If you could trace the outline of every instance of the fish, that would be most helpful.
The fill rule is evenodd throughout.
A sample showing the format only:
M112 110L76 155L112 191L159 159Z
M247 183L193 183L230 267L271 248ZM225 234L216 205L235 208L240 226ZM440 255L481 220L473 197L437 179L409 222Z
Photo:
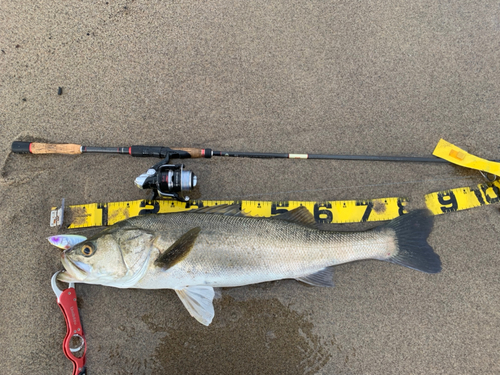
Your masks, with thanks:
M214 318L214 288L234 287L284 279L294 279L313 286L333 287L333 266L349 262L371 259L386 261L428 273L437 273L441 271L441 259L426 241L433 228L433 216L425 209L412 211L376 228L360 232L341 232L326 230L318 226L309 210L303 206L272 217L253 217L242 211L238 205L222 205L201 208L186 212L144 215L130 218L112 225L101 232L76 244L58 236L60 241L73 243L72 247L61 252L61 261L65 271L58 275L58 279L63 282L95 284L120 288L161 289L173 289L191 315L202 324L208 326Z

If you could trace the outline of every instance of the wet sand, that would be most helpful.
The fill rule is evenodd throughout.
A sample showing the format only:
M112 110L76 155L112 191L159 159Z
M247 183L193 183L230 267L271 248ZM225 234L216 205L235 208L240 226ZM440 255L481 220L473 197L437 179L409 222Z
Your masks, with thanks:
M65 198L67 204L145 199L148 192L137 189L132 181L158 160L116 155L40 156L11 154L11 141L22 140L82 144L92 146L126 146L140 144L242 151L428 156L441 137L483 158L500 159L500 78L500 9L494 1L461 3L426 1L416 3L336 1L80 1L22 2L7 0L0 2L0 245L0 374L70 374L72 367L60 349L66 328L49 283L52 274L61 268L59 253L45 238L58 232L49 226L50 208ZM87 362L88 374L498 374L500 250L497 240L500 229L499 204L438 216L429 241L443 261L443 272L429 275L387 263L368 260L336 267L333 288L314 288L289 280L223 290L212 325L206 328L190 317L172 290L126 290L77 284L78 301L88 343ZM318 201L396 197L410 198L409 208L423 208L425 193L485 182L479 173L452 166L374 162L213 158L209 160L186 160L185 165L199 176L197 196L204 199L305 200ZM94 229L58 233L93 234Z

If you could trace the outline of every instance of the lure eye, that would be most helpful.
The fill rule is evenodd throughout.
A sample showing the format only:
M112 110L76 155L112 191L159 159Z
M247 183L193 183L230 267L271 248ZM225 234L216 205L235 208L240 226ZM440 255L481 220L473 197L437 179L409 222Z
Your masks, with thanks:
M94 247L90 244L86 244L82 246L81 250L82 254L86 257L93 255L94 251Z

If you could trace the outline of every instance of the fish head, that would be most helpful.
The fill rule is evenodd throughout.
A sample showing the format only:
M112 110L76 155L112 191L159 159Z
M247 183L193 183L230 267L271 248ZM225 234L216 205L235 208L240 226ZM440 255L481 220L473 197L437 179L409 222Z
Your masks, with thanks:
M62 252L61 260L66 272L60 274L59 280L65 282L77 282L105 284L108 281L112 281L121 276L127 271L121 258L121 251L118 243L110 233L102 236L84 241Z
M64 282L75 282L123 287L129 287L131 282L141 277L149 260L152 234L138 229L121 229L116 231L106 231L75 245L61 253L61 260L66 272L59 273L58 280Z

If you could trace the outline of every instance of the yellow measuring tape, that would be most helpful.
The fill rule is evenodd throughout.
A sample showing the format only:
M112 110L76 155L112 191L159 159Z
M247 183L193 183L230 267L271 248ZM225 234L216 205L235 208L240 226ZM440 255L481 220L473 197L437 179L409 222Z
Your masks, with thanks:
M201 207L225 204L239 204L242 210L253 216L269 217L304 205L314 216L317 223L351 223L384 221L389 220L407 213L405 207L408 201L406 198L391 197L375 199L318 202L302 201L293 201L273 202L269 201L199 200L184 202L169 200L159 200L153 201L143 200L103 203L94 203L69 206L64 214L68 223L66 228L79 228L111 225L122 220L135 216L156 213L170 213L187 211ZM465 187L430 193L425 196L426 207L435 215L469 209L475 207L496 203L500 201L500 180L471 187ZM441 139L433 154L456 164L498 175L500 175L500 164L476 157ZM56 219L64 215L54 207L51 214L51 226L56 226Z
M276 202L266 201L198 200L187 202L164 200L149 201L143 200L103 203L91 203L66 207L65 213L67 228L80 228L111 225L122 220L135 216L153 213L170 213L187 211L201 207L225 204L239 204L242 210L253 216L268 217L293 209L300 206L305 206L314 216L317 223L351 223L385 221L389 220L407 213L406 207L408 199L392 197L378 199L317 202L305 201L290 201ZM495 181L491 183L480 184L475 187L465 187L430 193L425 196L426 207L435 215L469 209L475 207L496 203L500 201L500 181Z
M425 200L427 208L435 215L439 215L444 213L464 210L472 208L496 203L500 201L500 181L496 180L497 181L477 185L477 187L467 187L451 189L432 193L426 195Z
M405 213L404 208L407 201L403 198L385 198L381 199L320 202L300 201L286 201L280 202L260 201L208 200L195 200L188 202L183 202L167 200L158 200L154 201L142 200L119 202L114 202L103 204L97 203L69 206L65 214L70 223L68 228L78 228L111 225L119 221L135 216L153 213L170 213L187 211L202 207L226 204L239 204L242 210L252 216L269 217L304 205L314 216L318 223L346 223L389 220Z

